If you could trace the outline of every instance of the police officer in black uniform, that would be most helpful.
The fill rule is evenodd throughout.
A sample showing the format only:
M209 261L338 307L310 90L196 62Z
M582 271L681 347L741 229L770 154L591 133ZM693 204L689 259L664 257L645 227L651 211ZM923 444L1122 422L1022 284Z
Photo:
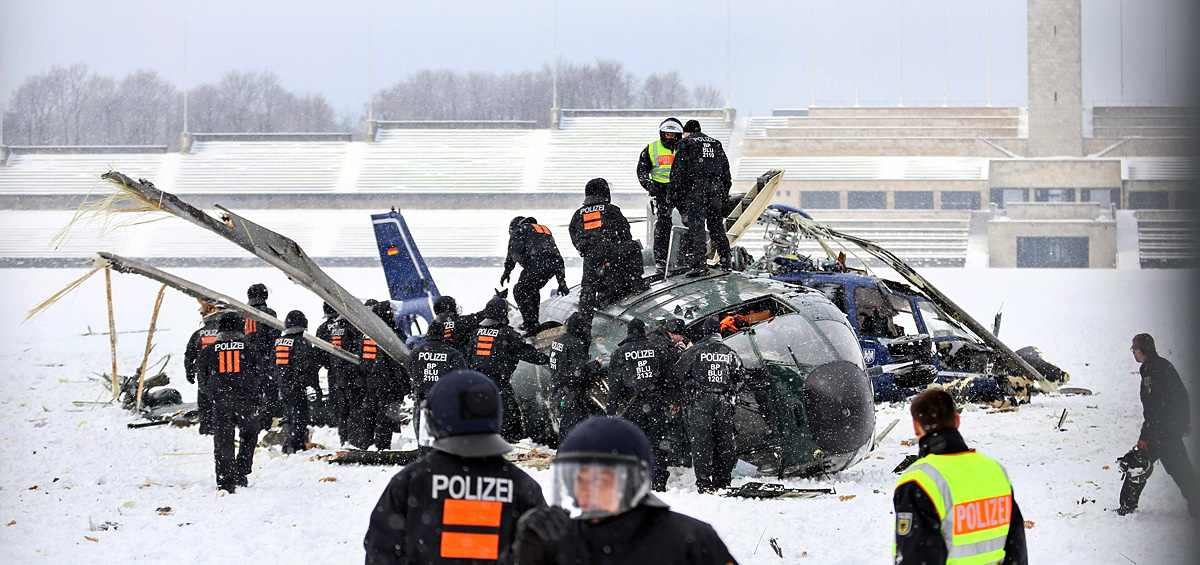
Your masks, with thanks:
M426 398L430 389L438 382L441 377L453 370L466 367L466 362L462 353L451 345L444 323L435 320L429 324L424 343L413 348L410 354L408 365L408 373L411 379L414 397L414 406L418 409L417 416L413 418L414 430L414 437L419 437L419 410Z
M1188 503L1189 514L1193 517L1200 517L1200 483L1183 442L1183 437L1190 435L1190 403L1187 390L1173 364L1158 354L1153 337L1145 333L1134 336L1131 348L1136 361L1141 363L1139 371L1141 378L1140 396L1143 406L1144 420L1136 446L1118 461L1125 476L1120 496L1119 514L1126 515L1137 510L1142 491L1153 470L1154 462L1159 461L1174 480Z
M197 384L197 414L199 426L199 433L203 435L211 435L211 417L212 410L210 393L207 386L206 376L201 374L197 365L200 352L213 343L218 332L218 323L222 313L218 307L212 303L200 300L200 313L202 317L202 326L191 335L185 348L184 359L185 376L189 383Z
M339 411L341 399L341 391L335 378L332 359L332 355L320 349L313 349L318 365L325 368L328 390L328 394L325 398L325 416L316 421L322 424L336 425L336 415ZM315 337L332 344L332 330L339 315L337 311L328 303L322 303L324 319L319 325L314 333ZM309 417L315 417L311 413Z
M736 464L736 449L733 420L735 395L742 385L743 367L739 355L723 342L720 335L720 322L710 316L702 321L702 333L705 337L683 352L676 366L676 372L690 392L689 433L698 492L705 493L729 486L732 472Z
M532 509L520 518L513 550L517 563L534 565L584 564L737 565L727 547L709 524L669 510L669 506L650 491L650 477L656 464L647 437L635 426L622 418L591 418L577 426L560 445L552 465L553 484L550 499L552 506Z
M558 435L560 443L575 425L591 416L589 393L590 387L600 371L600 362L589 359L591 339L590 329L580 313L575 312L568 317L565 332L553 341L550 347L549 362L552 386L559 426Z
M374 340L362 334L361 360L358 369L362 385L362 397L356 413L351 416L351 443L365 449L373 445L382 450L390 449L395 423L389 415L388 407L401 401L412 388L403 366L385 353ZM394 322L390 301L371 301L372 312L391 326Z
M731 262L731 252L724 224L726 204L732 183L728 159L719 141L702 133L699 122L690 119L684 126L683 138L677 146L671 173L672 198L682 203L685 224L688 228L685 250L693 266L688 276L699 276L709 272L706 264L707 248L705 235L706 231L720 260L721 268L729 270Z
M284 453L292 453L306 449L307 441L307 429L310 422L309 397L318 401L322 395L319 382L320 354L303 335L309 323L301 310L293 310L286 315L285 329L275 341L273 354L274 366L273 381L278 384L284 409L284 418L288 426L288 433L282 447Z
M672 212L678 205L671 200L669 185L676 146L683 133L682 123L676 118L670 117L661 123L659 129L659 140L649 144L641 152L637 167L637 176L640 184L647 192L652 200L655 217L653 250L656 265L660 271L665 271L673 221Z
M272 350L276 339L280 334L279 330L262 323L252 318L246 317L244 331L248 345L254 352L259 364L252 368L259 372L259 378L266 383L267 389L263 414L263 428L269 428L273 417L281 417L283 412L278 383L272 379ZM276 318L276 312L267 305L268 291L264 284L257 283L250 286L247 291L248 304L258 310Z
M575 212L569 226L571 240L583 259L583 273L579 301L580 311L584 313L590 326L591 313L597 308L621 297L645 290L645 284L642 280L641 248L639 243L632 239L629 223L619 208L611 202L609 185L605 179L597 178L589 181L585 188L585 199L582 207Z
M330 365L328 374L331 382L331 389L337 391L338 398L334 406L334 419L338 428L340 443L349 444L354 434L351 428L351 415L357 407L361 405L365 393L360 371L357 365L331 355L328 357ZM362 334L340 314L330 328L330 343L356 357L360 355L362 350Z
M537 223L536 218L517 216L510 222L508 250L500 283L503 287L509 282L512 269L519 264L523 269L511 293L524 320L519 329L525 332L532 332L539 324L540 290L553 278L557 279L559 293L565 295L570 292L565 277L564 262L554 239L548 227Z
M520 360L537 365L548 364L548 357L526 342L507 322L508 303L502 298L496 297L489 300L483 312L484 317L471 340L466 358L469 367L486 375L494 381L498 388L504 404L504 423L502 434L507 441L516 441L525 437L523 419L510 379Z
M200 373L206 379L213 403L212 423L216 480L219 489L232 493L240 486L248 486L247 477L251 472L254 449L257 445L265 387L259 363L243 332L244 319L236 313L227 312L220 319L218 326L219 331L213 344L201 352L198 363ZM234 451L235 428L239 444L236 457Z
M606 403L608 415L626 418L640 428L649 440L656 464L652 480L653 491L664 491L669 474L667 467L668 451L663 444L667 439L667 427L673 406L672 399L678 397L679 384L672 368L680 355L678 349L648 335L645 330L645 323L640 319L634 319L628 325L627 336L612 353L608 370L608 392Z
M499 436L504 415L498 389L490 379L475 371L460 369L444 375L429 391L422 414L433 441L433 450L405 467L391 479L373 511L364 541L367 565L416 564L446 564L463 565L513 562L510 552L519 517L530 509L546 506L540 487L528 474L500 456L513 448Z
M451 344L458 349L465 356L470 354L470 343L484 315L483 311L465 315L461 314L461 309L453 298L449 296L440 296L434 303L435 321L442 322L444 329L444 334Z

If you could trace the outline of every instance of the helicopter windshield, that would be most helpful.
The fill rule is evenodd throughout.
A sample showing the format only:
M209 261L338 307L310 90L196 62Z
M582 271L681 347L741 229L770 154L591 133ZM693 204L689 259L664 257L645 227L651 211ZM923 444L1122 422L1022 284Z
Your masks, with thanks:
M860 347L852 332L843 324L833 321L818 321L816 326L800 314L789 314L753 326L753 332L738 333L725 341L739 353L749 369L758 364L757 356L769 363L797 364L812 367L838 360L846 360L862 367L863 361Z
M978 343L979 339L958 321L952 318L931 301L919 300L918 304L927 329L934 338L947 338L960 339Z

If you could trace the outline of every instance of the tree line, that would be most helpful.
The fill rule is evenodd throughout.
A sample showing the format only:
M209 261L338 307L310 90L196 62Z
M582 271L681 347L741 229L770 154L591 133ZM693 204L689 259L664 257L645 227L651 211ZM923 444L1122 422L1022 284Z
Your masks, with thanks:
M183 125L184 92L151 70L138 70L120 79L99 75L82 63L56 67L25 79L11 95L3 111L3 143L10 145L165 145L178 148ZM373 117L386 120L530 120L546 125L553 100L554 71L548 64L538 71L503 73L423 70L373 94ZM345 130L360 135L367 108L339 116L323 94L299 94L284 87L271 71L229 71L217 82L191 87L187 97L188 131L208 133L332 132ZM688 88L677 72L655 73L641 80L619 62L602 60L592 64L561 63L558 68L558 105L562 108L654 108L721 107L724 95L710 84Z

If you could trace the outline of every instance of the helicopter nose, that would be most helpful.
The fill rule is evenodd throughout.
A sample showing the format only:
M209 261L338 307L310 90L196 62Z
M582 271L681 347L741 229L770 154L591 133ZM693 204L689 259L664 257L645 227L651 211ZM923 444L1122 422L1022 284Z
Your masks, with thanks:
M805 405L809 426L813 440L824 452L831 454L844 454L854 452L870 441L875 425L873 394L869 378L859 367L849 361L835 361L820 366L808 375L805 385Z

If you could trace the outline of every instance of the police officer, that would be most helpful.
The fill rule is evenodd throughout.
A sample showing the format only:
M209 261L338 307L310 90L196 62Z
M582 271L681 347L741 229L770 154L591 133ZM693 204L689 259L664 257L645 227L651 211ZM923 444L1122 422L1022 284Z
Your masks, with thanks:
M486 375L494 381L498 388L504 404L505 419L502 434L507 441L516 441L525 437L522 416L510 379L520 360L537 365L548 364L548 357L538 351L509 326L507 318L508 304L503 298L495 297L487 303L483 312L484 317L471 340L466 358L469 367Z
M591 314L598 307L626 295L644 290L645 286L641 278L642 273L640 244L632 239L629 223L617 206L611 203L609 185L604 178L595 178L586 184L583 206L575 212L569 226L571 240L583 259L583 272L579 302L580 308L590 325Z
M687 276L699 276L709 272L706 264L707 248L705 235L706 231L720 260L720 267L728 271L731 264L731 251L724 224L726 203L732 183L728 159L719 140L702 134L699 121L689 120L684 126L683 138L677 146L671 177L672 198L681 203L688 229L685 251L693 266Z
M557 279L559 293L565 295L570 292L566 282L563 259L549 228L536 222L536 218L517 216L510 222L508 248L500 284L504 287L509 281L512 270L518 264L523 268L512 293L524 320L519 329L525 332L531 332L539 325L539 312L540 290L553 278Z
M351 425L351 415L357 407L361 405L365 392L360 370L355 364L330 355L329 359L330 367L328 374L331 382L331 389L337 391L338 398L334 406L334 420L338 428L340 443L345 444L351 443L354 432ZM362 334L340 314L330 327L330 343L354 356L359 356L362 350Z
M1144 420L1136 446L1118 462L1125 476L1120 496L1119 515L1126 515L1137 510L1141 493L1152 472L1155 461L1159 461L1174 480L1188 503L1189 514L1193 517L1200 517L1200 483L1181 438L1190 434L1190 403L1187 391L1172 363L1158 355L1153 337L1142 332L1133 338L1131 349L1136 361L1141 363L1139 371L1141 378L1140 396L1143 406Z
M444 375L429 391L422 414L432 440L433 451L406 466L390 480L371 515L364 541L367 565L414 564L477 564L511 562L510 549L519 517L528 510L546 505L539 485L522 470L500 456L513 448L499 436L504 414L498 389L490 379L475 371L460 369Z
M676 372L690 392L691 400L688 427L698 492L707 493L729 486L732 472L736 464L736 449L733 420L735 395L742 385L743 369L740 357L722 341L720 334L720 322L709 316L701 322L702 333L705 337L683 352L676 366Z
M232 493L240 486L248 486L247 477L252 469L253 454L257 443L265 388L255 351L251 348L243 332L244 320L239 314L229 312L222 315L218 324L219 331L212 345L202 351L198 360L199 372L206 381L212 397L212 424L216 481L219 489ZM235 428L239 443L236 457L234 451Z
M449 296L440 296L434 303L435 320L443 324L445 337L449 340L450 344L459 349L465 357L470 353L470 342L484 315L483 311L465 315L461 314L461 308L457 304L454 298Z
M202 326L191 335L185 348L184 359L185 376L189 383L197 384L197 414L199 426L199 433L203 435L211 435L211 415L212 411L210 394L206 382L206 376L201 374L197 365L200 352L212 344L216 338L221 311L215 304L200 300L200 313L202 317Z
M584 564L596 565L650 563L662 565L735 565L736 561L718 535L709 524L669 510L669 506L650 491L650 476L658 463L652 458L649 442L638 427L623 419L602 417L589 419L577 426L560 445L551 467L552 479L551 506L532 509L520 518L513 550L517 563L535 565Z
M914 431L919 439L919 457L897 480L893 499L896 518L895 544L893 548L895 563L990 563L1023 564L1028 563L1023 518L1004 469L995 461L968 448L958 430L960 419L950 394L941 389L929 389L916 396L910 407Z
M426 341L411 350L408 365L408 373L411 379L414 397L414 406L418 409L417 416L413 418L414 430L414 437L419 437L420 426L419 421L420 408L426 399L429 391L444 375L455 369L465 368L466 364L465 359L461 352L454 348L447 337L448 332L443 323L435 320L429 324L426 335Z
M328 388L328 394L325 398L325 405L328 420L321 419L321 424L328 424L336 427L342 393L340 386L335 377L333 356L323 350L313 349L319 364L326 369L326 376ZM318 338L327 342L333 344L332 329L336 325L339 314L329 303L322 303L324 319L317 328L314 335Z
M307 429L310 422L309 397L318 401L322 395L319 381L320 355L304 336L309 321L301 310L293 310L286 315L285 329L275 341L273 354L274 368L273 381L278 384L284 409L284 417L289 429L282 447L284 453L292 453L306 449L307 441Z
M272 417L279 417L283 415L278 383L272 380L271 352L276 339L280 334L279 330L263 324L252 318L246 316L244 331L248 345L254 352L259 364L251 369L258 371L260 379L267 383L267 393L263 413L264 420L263 427L269 429ZM250 286L247 291L248 305L275 318L277 313L267 305L268 289L263 283L257 283Z
M655 222L653 238L655 263L660 271L665 271L672 227L672 211L676 207L670 196L669 183L676 146L683 132L682 125L678 119L671 117L660 123L658 140L649 144L641 153L637 167L637 176L641 185L647 192L652 200Z
M667 439L667 426L672 410L672 399L678 396L678 382L672 370L679 357L678 349L650 337L645 330L645 323L640 319L634 319L628 324L627 336L612 353L608 371L608 392L606 403L608 415L626 418L640 428L648 437L656 464L652 480L652 489L664 492L669 474L667 467L668 451L663 444Z
M360 362L357 373L361 378L362 396L356 412L351 415L351 443L364 449L374 445L380 450L390 449L395 423L389 415L389 407L394 403L402 402L403 398L412 389L404 367L390 357L368 336L361 334ZM390 325L394 322L389 300L371 302L372 312Z
M565 332L551 343L549 357L551 380L559 426L559 441L561 442L575 425L584 420L591 414L589 392L592 383L600 371L600 363L589 359L591 336L590 328L580 313L575 312L568 317Z

